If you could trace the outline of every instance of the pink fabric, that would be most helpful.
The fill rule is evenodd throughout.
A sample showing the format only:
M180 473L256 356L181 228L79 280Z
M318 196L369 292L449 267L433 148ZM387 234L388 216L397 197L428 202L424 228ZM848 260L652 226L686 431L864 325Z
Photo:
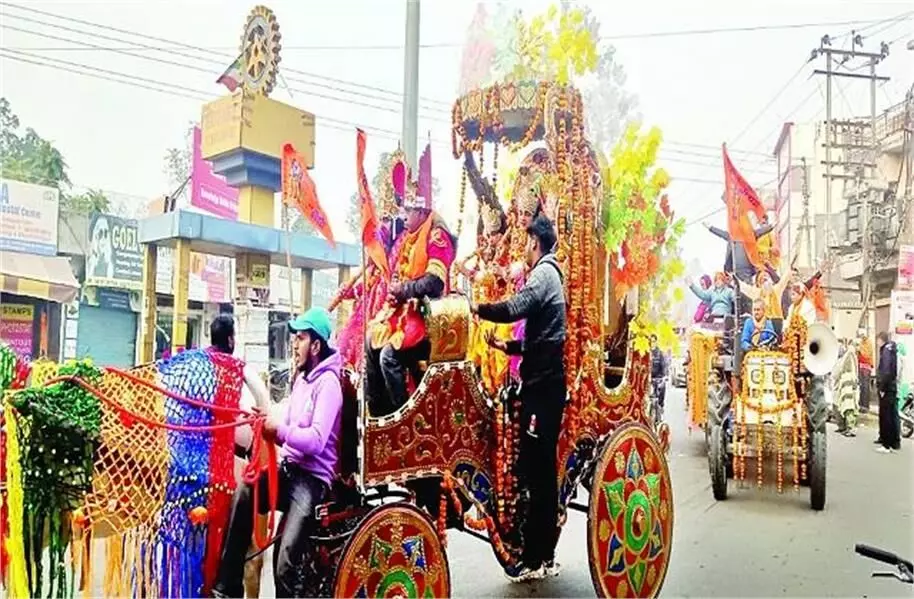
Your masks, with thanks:
M693 321L696 323L703 322L708 309L708 304L704 302L701 302L695 312Z
M511 356L509 362L509 371L512 378L516 380L520 380L519 368L522 360L521 356L517 355L515 356ZM524 339L525 331L525 320L521 320L514 324L513 329L513 335L515 340L521 341Z

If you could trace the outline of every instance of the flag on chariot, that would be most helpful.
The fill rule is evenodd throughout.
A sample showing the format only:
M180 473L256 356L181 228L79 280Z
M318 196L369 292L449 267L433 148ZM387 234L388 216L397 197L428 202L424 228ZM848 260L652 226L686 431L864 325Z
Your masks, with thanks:
M379 223L374 203L367 180L364 168L364 157L366 146L366 134L361 129L357 129L357 154L356 158L358 190L359 190L361 230L361 240L367 255L380 271L386 280L390 275L386 255L380 239Z

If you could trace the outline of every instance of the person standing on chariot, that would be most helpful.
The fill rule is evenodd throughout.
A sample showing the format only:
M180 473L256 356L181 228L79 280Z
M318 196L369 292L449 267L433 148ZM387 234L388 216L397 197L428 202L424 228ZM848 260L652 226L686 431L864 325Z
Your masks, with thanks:
M811 325L817 321L817 311L815 305L809 297L809 291L804 283L797 283L791 286L791 304L786 318L784 327L785 331L799 324L801 319L807 326Z
M507 277L508 257L501 244L506 227L504 213L482 202L479 210L484 235L480 240L481 247L476 254L476 263L473 270L466 268L466 264L461 265L462 273L473 281L473 298L476 303L493 303L506 297L510 289ZM513 340L513 333L511 325L479 321L474 323L467 357L479 367L484 388L490 396L496 396L508 377L509 359L503 352L492 352L486 337L490 334L506 342Z
M724 267L724 271L734 274L741 283L752 281L757 270L750 260L745 244L735 241L731 242L731 238L728 231L713 226L704 221L704 226L713 234L726 242L727 247ZM753 231L757 239L769 233L775 228L773 224L765 222Z
M441 217L432 210L430 146L427 146L420 161L420 172L418 184L408 186L403 202L406 230L396 241L392 250L392 279L388 289L387 304L369 324L366 352L367 400L372 416L382 416L396 411L408 400L407 373L411 374L415 383L420 381L419 363L428 358L431 349L419 303L424 298L438 299L447 294L450 277L450 269L456 253L456 240Z
M297 574L307 537L307 529L315 508L329 489L337 470L342 405L343 401L340 377L342 365L340 354L329 346L332 331L329 313L321 308L312 308L289 323L296 369L300 375L296 377L288 404L280 418L269 416L263 426L263 440L280 446L280 458L278 510L284 513L285 520L282 534L274 550L274 579L277 597L294 597ZM236 489L232 502L229 523L223 544L222 556L213 592L214 597L242 597L245 558L254 530L254 492L258 493L258 507L265 512L269 505L267 476L262 474L255 486L244 484Z
M717 272L714 277L713 286L709 289L704 289L700 287L693 282L689 282L689 287L694 294L703 302L709 304L708 313L711 318L725 318L733 315L733 310L735 298L734 290L727 285L727 277L725 273L721 272Z
M566 332L566 307L562 272L553 252L557 241L555 229L550 219L540 214L526 227L530 242L527 262L531 269L525 285L517 294L505 301L493 304L472 305L472 310L481 319L499 323L509 323L527 319L525 340L506 342L490 336L489 341L494 348L509 354L520 354L524 357L520 365L521 429L519 467L523 481L529 490L529 510L523 527L524 551L520 563L506 571L509 578L516 582L558 574L558 566L554 558L558 534L558 493L556 451L567 393L564 363L564 351Z

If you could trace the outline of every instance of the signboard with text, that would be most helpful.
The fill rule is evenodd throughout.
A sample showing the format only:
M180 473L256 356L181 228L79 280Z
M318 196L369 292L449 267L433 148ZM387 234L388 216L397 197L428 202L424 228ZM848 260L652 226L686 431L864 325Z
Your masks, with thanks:
M95 214L90 218L89 231L89 250L86 262L86 271L85 284L89 286L138 290L142 289L142 252L139 242L137 221L104 214Z
M203 159L201 149L202 133L200 127L194 127L193 133L192 169L191 176L191 205L213 215L230 220L237 220L238 214L238 190L228 185L224 178L214 173L211 163Z
M53 256L57 254L59 198L59 191L55 188L37 185L6 179L0 179L0 250Z
M9 345L17 355L28 358L32 357L33 345L33 334L34 306L26 304L16 304L4 303L0 308L0 339Z
M231 301L232 296L231 281L232 258L199 254L192 252L189 279L189 300L207 303L226 303ZM157 253L156 292L164 294L173 295L174 250L166 247L159 247Z
M898 272L896 289L904 291L914 291L914 246L910 245L901 245L899 249L898 260Z

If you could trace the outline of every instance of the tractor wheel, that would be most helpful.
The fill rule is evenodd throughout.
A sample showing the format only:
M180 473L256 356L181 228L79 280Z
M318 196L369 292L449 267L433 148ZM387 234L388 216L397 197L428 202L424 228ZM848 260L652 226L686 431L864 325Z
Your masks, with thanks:
M712 491L714 498L719 501L727 500L727 487L728 483L727 466L728 459L725 434L721 425L710 425L708 457Z

